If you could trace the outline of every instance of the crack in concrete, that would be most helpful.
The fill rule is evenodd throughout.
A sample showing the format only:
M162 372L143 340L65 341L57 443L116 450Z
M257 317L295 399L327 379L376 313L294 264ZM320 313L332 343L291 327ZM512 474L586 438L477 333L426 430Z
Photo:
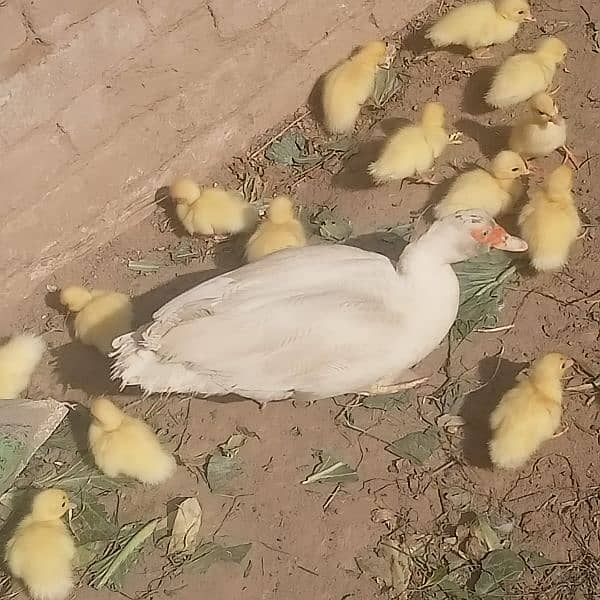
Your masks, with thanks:
M34 27L30 17L25 10L21 11L21 15L23 22L24 27L27 33L27 37L31 39L36 43L45 46L51 46L50 42L43 39L36 31Z

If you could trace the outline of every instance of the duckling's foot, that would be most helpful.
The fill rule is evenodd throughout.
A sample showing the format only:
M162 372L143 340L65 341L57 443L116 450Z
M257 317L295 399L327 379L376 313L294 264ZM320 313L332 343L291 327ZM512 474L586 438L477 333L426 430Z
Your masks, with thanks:
M488 48L480 48L472 51L470 55L472 58L480 60L487 60L493 58L493 56L491 52L490 52Z
M372 396L397 393L401 391L414 388L426 382L430 377L422 377L420 378L390 385L380 384L376 384L367 392L362 395Z
M559 432L558 432L553 435L552 438L557 438L563 435L569 431L569 426L567 425L563 427L562 428Z
M435 180L431 177L419 176L420 177L413 178L412 181L417 184L423 184L430 185L434 186L439 184L440 182Z
M457 131L450 134L449 139L449 144L455 145L459 145L463 144L462 136L462 132L458 131Z

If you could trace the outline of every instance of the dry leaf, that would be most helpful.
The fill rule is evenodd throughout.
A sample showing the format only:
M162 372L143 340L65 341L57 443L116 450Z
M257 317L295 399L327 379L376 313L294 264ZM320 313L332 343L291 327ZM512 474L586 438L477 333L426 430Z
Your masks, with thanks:
M192 497L186 499L178 506L174 522L168 547L168 554L185 553L190 553L194 551L197 544L197 540L202 521L202 509L197 499Z
M312 474L305 479L302 483L304 485L312 483L326 483L341 484L349 482L358 481L358 475L356 471L352 469L345 463L338 461L326 454L321 453L319 456L320 462L315 468Z

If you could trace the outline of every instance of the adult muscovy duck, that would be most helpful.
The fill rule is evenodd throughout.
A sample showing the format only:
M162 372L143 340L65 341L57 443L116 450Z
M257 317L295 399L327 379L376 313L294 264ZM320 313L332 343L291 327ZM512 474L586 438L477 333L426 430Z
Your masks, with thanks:
M459 284L451 265L493 248L520 252L528 249L525 241L510 235L482 210L465 210L436 221L424 235L406 247L395 268L385 256L344 245L322 245L281 250L261 260L208 280L168 302L153 315L153 323L113 340L113 378L121 378L122 386L139 385L147 393L192 393L205 396L235 394L261 402L293 398L314 400L348 393L385 394L411 385L410 369L440 345L455 320L459 304Z

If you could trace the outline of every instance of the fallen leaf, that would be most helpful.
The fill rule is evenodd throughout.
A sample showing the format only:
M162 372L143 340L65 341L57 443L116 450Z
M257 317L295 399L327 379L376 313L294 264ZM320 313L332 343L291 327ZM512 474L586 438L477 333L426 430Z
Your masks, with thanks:
M463 340L476 328L490 327L496 324L496 317L503 299L504 291L504 285L516 274L516 267L512 264L509 254L498 250L494 250L488 253L457 264L453 266L460 283L460 303L457 318L450 332L450 339L455 345Z
M400 90L403 83L397 70L391 68L389 69L378 69L376 76L374 90L371 99L372 104L377 108L383 108Z
M425 463L429 458L440 446L440 441L436 428L431 427L423 431L412 432L388 445L386 449L397 456L409 460L412 464L421 465Z
M274 141L265 152L265 157L275 163L287 166L314 164L321 160L321 156L317 154L308 154L307 149L307 140L301 132L297 129L293 129L284 133L279 140Z
M372 396L368 396L362 399L361 406L365 408L387 411L393 408L404 408L410 401L409 395L405 392L398 392L400 393Z
M486 515L482 515L476 514L470 528L471 535L474 536L486 547L487 551L499 550L502 546L500 539Z
M459 428L465 425L465 420L461 416L457 415L443 414L436 421L436 425L441 429L448 429Z
M122 532L127 531L116 543L116 548L90 568L91 574L90 585L97 590L107 586L115 590L122 586L124 577L138 558L147 540L153 533L161 519L157 518L140 527L136 527L134 533L129 533L129 528L124 528Z
M451 487L446 490L443 495L454 507L458 509L463 510L471 504L471 494L467 491L461 488L455 487Z
M226 562L234 562L239 564L246 557L252 546L250 543L227 547L214 542L210 542L200 545L190 559L186 562L186 566L193 566L198 573L203 573L209 569L214 563L223 561Z
M141 274L146 273L156 272L160 269L160 265L151 262L146 260L138 260L140 261L128 260L128 268L131 270Z
M350 221L342 216L336 215L333 211L326 207L321 207L309 217L310 224L316 227L318 233L323 239L334 242L342 242L348 239L352 233L352 225Z
M326 454L320 453L319 458L320 462L315 468L312 474L302 481L303 485L314 483L327 483L340 484L357 481L359 480L357 472L349 467L345 462L338 461Z
M539 552L529 551L521 551L520 554L521 557L530 568L542 568L549 565L554 563Z
M86 492L82 492L78 498L78 508L75 515L71 520L71 524L78 541L79 545L83 546L97 541L113 540L119 532L119 527L108 518L105 506L99 502L96 496Z
M513 581L518 578L526 567L524 560L517 554L511 550L503 549L491 551L481 562L482 571L475 585L475 591L479 594L489 594L493 592L502 591L500 586Z
M241 433L237 433L230 436L227 441L223 443L218 446L223 456L230 458L236 456L239 450L246 442L248 438L245 434Z
M178 553L192 553L196 547L198 535L202 522L202 508L196 498L190 497L181 502L178 507L172 529L167 553L170 555Z
M206 468L206 477L208 485L213 493L218 493L227 490L232 480L243 473L241 466L235 457L230 457L224 456L218 452L210 456Z

